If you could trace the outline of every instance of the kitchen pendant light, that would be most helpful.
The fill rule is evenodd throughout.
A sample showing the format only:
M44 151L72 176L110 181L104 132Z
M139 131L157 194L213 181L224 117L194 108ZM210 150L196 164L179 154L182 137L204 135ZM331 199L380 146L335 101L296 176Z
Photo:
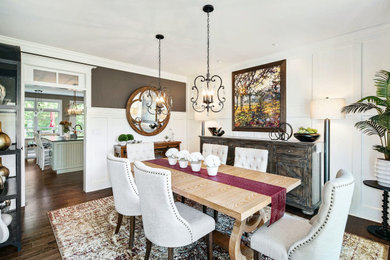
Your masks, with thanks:
M37 115L41 112L43 112L42 101L42 95L43 91L41 90L37 90L33 91L35 92L35 104L36 106L35 115Z
M210 111L215 113L219 112L223 109L226 99L224 96L224 87L222 84L222 78L218 75L210 76L210 57L209 53L210 45L210 14L215 8L211 5L204 5L203 10L207 15L207 72L205 76L201 75L197 76L194 80L194 85L192 89L194 93L191 99L193 109L197 112L201 112L206 111L208 114ZM202 101L199 101L201 97ZM223 96L220 95L223 94Z
M67 111L68 115L80 115L84 113L83 109L78 107L77 105L76 96L76 91L74 91L74 99L72 103L70 104L69 105Z

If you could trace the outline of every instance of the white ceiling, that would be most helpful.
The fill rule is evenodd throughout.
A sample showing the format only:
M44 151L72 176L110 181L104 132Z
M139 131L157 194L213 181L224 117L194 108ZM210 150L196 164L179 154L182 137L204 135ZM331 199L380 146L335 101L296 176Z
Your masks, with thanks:
M154 37L158 33L164 34L166 38L162 42L162 70L183 75L191 75L205 72L206 46L206 16L201 9L204 4L214 4L215 10L211 15L211 70L278 52L284 50L333 37L372 26L390 22L390 0L247 0L243 1L231 0L216 1L176 0L117 0L113 1L93 0L69 0L65 1L55 0L25 0L21 1L9 0L0 0L0 35L26 40L151 68L157 68L157 41ZM276 48L272 43L279 43Z

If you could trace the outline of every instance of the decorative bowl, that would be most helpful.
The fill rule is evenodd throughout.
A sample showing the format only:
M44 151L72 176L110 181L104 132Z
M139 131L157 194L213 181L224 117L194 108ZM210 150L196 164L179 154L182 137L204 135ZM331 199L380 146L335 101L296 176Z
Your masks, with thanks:
M221 126L221 128L213 127L208 127L208 129L213 136L221 136L225 133L224 129L223 131Z
M313 142L317 140L318 138L319 140L320 134L316 133L317 134L310 134L298 133L294 133L294 137L300 141L303 142Z

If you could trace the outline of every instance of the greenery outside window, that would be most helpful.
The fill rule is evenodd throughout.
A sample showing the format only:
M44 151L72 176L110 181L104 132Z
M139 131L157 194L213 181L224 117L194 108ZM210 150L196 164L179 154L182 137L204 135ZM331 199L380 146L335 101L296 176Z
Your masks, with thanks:
M34 132L39 131L44 134L51 133L60 134L60 130L59 123L62 119L62 100L55 100L43 99L36 102L34 98L26 98L25 103L25 109L24 113L25 119L25 138L34 138Z

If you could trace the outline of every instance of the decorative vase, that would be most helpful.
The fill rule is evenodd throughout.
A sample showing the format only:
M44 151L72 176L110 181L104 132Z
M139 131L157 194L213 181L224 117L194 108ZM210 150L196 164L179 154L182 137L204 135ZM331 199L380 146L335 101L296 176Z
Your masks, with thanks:
M0 191L2 191L3 190L5 185L6 179L4 176L0 176Z
M3 132L2 133L2 129L1 122L0 123L0 150L4 150L8 149L11 144L11 140L9 136Z
M177 161L177 158L172 157L168 157L168 159L169 165L173 165L171 166L176 165Z
M375 167L376 175L378 183L379 184L386 187L390 187L390 161L388 161L383 159L377 158Z
M3 177L8 178L9 176L9 169L6 167L2 165L2 159L0 156L0 176L5 176Z
M199 161L195 162L191 162L191 168L193 172L199 172L201 168L201 162Z
M181 168L187 168L188 164L188 161L186 160L179 160L180 169Z
M218 172L218 168L220 167L217 166L215 167L207 167L207 171L209 176L216 176Z
M7 211L11 204L11 201L10 200L6 200L0 203L0 211Z
M3 214L6 216L2 216L1 210L0 212L0 244L3 243L8 240L9 236L9 230L7 226L9 225L12 220L12 217L8 214Z
M0 83L0 105L3 105L4 103L4 99L6 95L6 88L2 85Z

